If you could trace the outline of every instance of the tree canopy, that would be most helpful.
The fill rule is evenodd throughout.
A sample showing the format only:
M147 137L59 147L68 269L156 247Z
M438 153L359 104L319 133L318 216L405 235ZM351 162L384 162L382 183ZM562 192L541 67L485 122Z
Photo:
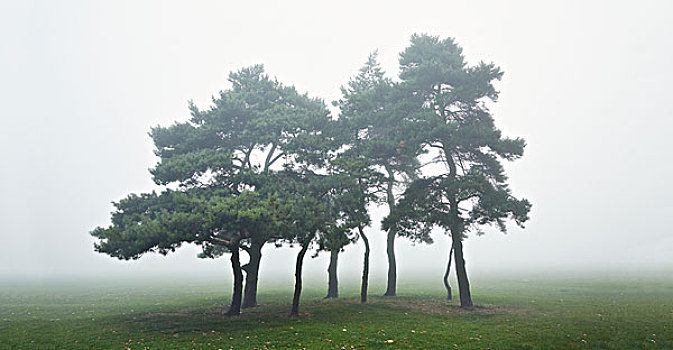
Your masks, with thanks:
M506 232L505 219L512 219L521 227L527 219L531 205L527 200L514 198L508 186L500 160L515 160L522 156L525 143L521 138L511 139L503 136L496 127L486 101L497 101L498 93L492 83L502 77L502 72L493 64L480 63L474 66L467 65L462 54L462 50L451 38L443 39L427 35L414 35L411 39L411 44L400 56L400 79L407 99L415 104L414 120L423 127L418 128L423 146L427 151L436 150L435 159L446 167L442 173L417 179L407 188L400 204L384 223L384 227L395 227L399 230L413 234L426 234L432 226L441 227L452 235L462 306L472 306L462 249L462 240L470 230L481 232L480 225L495 224L501 231Z
M230 74L231 89L222 91L213 101L213 106L206 110L200 110L190 102L191 119L166 127L157 126L151 129L150 135L154 141L159 162L150 172L158 185L165 186L166 190L160 194L130 195L127 199L115 204L118 210L113 215L112 225L108 229L98 228L91 233L101 241L96 245L96 250L121 258L137 258L144 253L156 251L165 254L185 243L196 243L203 247L202 257L216 257L232 250L231 241L249 252L251 259L249 264L243 267L247 274L245 306L254 306L256 302L256 285L262 246L269 240L283 239L287 233L272 215L280 187L273 185L277 177L272 174L279 171L307 171L322 164L331 144L324 133L331 123L328 110L322 101L297 92L292 86L285 86L265 74L262 65L255 65Z

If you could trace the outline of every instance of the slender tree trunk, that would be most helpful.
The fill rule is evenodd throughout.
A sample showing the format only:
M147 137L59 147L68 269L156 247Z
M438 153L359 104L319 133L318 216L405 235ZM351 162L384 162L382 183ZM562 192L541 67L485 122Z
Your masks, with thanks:
M472 307L473 305L471 297L469 282L465 266L465 261L463 255L462 234L452 233L453 238L454 254L459 291L461 307L466 308Z
M295 286L292 307L291 311L290 316L298 316L299 312L299 303L302 287L302 274L303 260L307 250L308 250L309 245L307 242L301 249L297 256L295 274Z
M261 242L253 240L248 251L250 258L249 263L242 267L246 273L246 277L242 308L248 308L257 306L257 297L258 279L260 263L262 255L261 252L262 248L265 243L264 241Z
M396 235L396 229L393 227L389 229L387 239L388 272L387 281L387 288L384 296L396 296L396 263L394 247L394 243ZM395 207L395 202L393 190L394 182L394 174L390 166L385 166L388 175L388 179L386 192L388 205L391 213Z
M453 243L451 244L448 262L445 274L444 273L443 279L444 285L447 291L447 298L448 300L452 300L452 291L449 282L449 277L453 252Z
M337 266L338 262L339 248L334 250L330 251L330 262L328 268L328 290L325 299L334 298L338 298L338 289Z
M366 303L367 301L368 280L369 270L369 258L370 250L369 243L368 239L363 230L361 226L358 226L359 233L362 238L365 245L365 249L363 267L362 280L360 296L361 296L361 303Z
M396 296L396 260L395 256L394 245L396 234L395 229L391 228L388 233L387 238L387 248L388 264L387 287L386 291L384 296Z
M231 261L234 278L234 283L233 294L231 303L230 308L226 313L227 316L232 316L239 315L241 312L242 290L243 288L243 276L241 267L240 263L239 250L239 246L237 241L230 245L229 248L231 252Z

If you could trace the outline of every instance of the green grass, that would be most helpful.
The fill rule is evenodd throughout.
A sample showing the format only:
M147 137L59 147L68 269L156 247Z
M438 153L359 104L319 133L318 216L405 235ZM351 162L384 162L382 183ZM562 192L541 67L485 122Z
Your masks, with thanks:
M371 304L359 305L357 286L343 286L339 300L322 300L323 288L305 290L302 298L301 317L294 319L287 318L292 291L287 288L261 288L259 298L263 305L235 318L224 318L231 287L223 283L102 283L62 285L5 285L0 287L0 348L15 349L168 349L251 349L255 348L360 349L563 349L576 348L599 349L673 349L673 281L658 279L598 280L589 277L560 279L539 278L503 280L489 279L473 281L473 298L478 307L469 312L459 309L456 301L448 302L443 299L443 289L436 282L400 284L398 297L388 298L377 296L382 289L380 285L372 285Z

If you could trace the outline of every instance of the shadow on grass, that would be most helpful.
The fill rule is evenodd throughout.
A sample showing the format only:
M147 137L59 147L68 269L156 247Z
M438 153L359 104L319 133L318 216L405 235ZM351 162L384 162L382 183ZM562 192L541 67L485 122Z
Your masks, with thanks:
M491 305L478 305L469 310L461 308L451 302L433 297L371 297L367 304L361 304L356 297L333 299L313 298L302 302L299 318L289 318L290 305L277 302L265 303L253 308L244 309L242 314L237 316L225 316L228 307L221 305L212 305L198 308L177 305L168 311L159 309L123 315L114 315L96 321L101 328L111 325L119 326L123 324L125 329L117 331L136 332L151 332L165 334L228 332L234 334L272 331L277 328L285 328L292 324L311 322L317 324L366 324L371 322L373 315L376 319L391 320L406 319L411 321L416 319L420 321L427 317L444 318L448 315L459 317L475 317L483 319L499 315L506 315L520 312L520 310Z

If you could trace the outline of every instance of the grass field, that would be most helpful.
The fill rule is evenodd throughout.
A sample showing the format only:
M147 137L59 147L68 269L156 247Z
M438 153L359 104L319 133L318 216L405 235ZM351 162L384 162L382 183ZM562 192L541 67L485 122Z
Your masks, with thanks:
M222 283L190 282L119 282L34 285L17 283L0 286L0 348L15 349L263 349L407 349L565 349L574 348L601 349L673 349L673 280L660 278L602 279L584 277L576 278L483 279L473 282L473 297L477 307L472 312L457 308L457 301L447 302L438 281L400 284L398 297L388 298L377 296L382 286L372 285L371 304L359 305L357 285L342 286L342 299L322 300L323 288L305 290L302 299L301 318L287 318L292 290L287 288L261 288L259 297L262 304L239 317L229 318L223 316L231 293L229 285Z

